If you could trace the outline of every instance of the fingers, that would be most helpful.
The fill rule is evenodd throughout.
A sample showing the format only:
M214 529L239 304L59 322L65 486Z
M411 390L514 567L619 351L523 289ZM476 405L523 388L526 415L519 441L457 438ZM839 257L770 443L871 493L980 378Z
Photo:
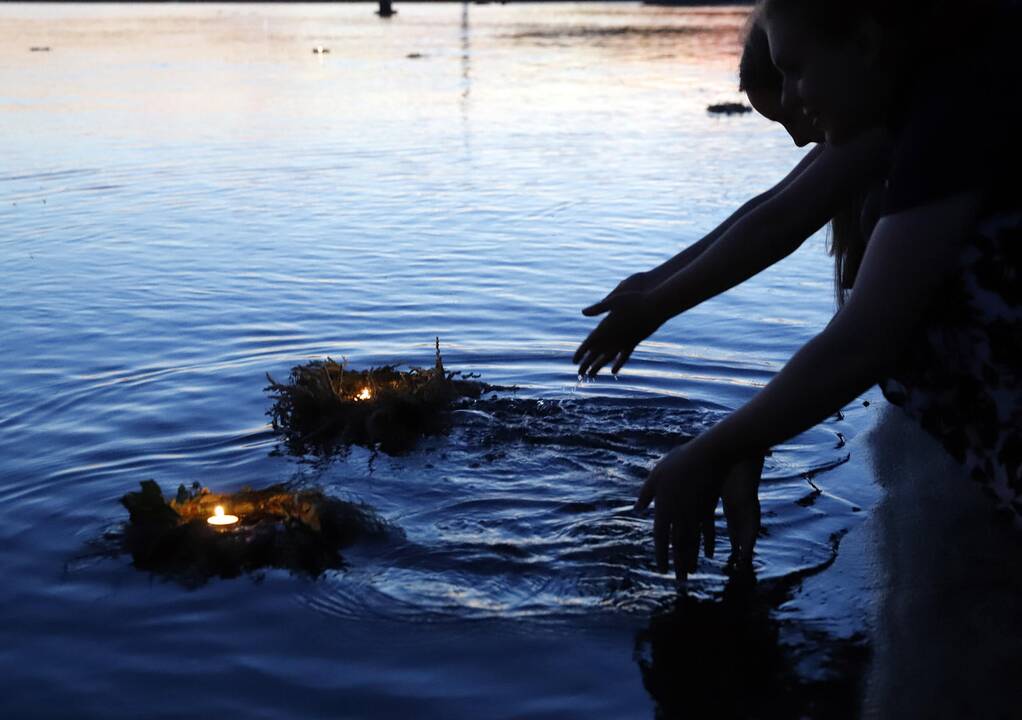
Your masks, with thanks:
M578 372L579 376L595 377L598 371L609 361L610 357L606 353L595 350L591 350L584 356L579 364Z
M683 507L674 507L662 497L657 497L655 501L653 530L657 571L665 574L669 570L668 558L673 560L676 581L679 585L684 582L689 574L697 571L700 546L704 548L706 557L712 559L715 554L716 528L715 523L716 500L716 494L708 501L699 501ZM641 509L648 507L651 497L655 495L656 482L652 476L643 486L636 508Z
M578 365L578 369L577 373L580 377L584 376L595 357L593 353L587 352L576 361L575 361Z
M702 525L702 532L705 557L713 560L715 551L716 528L715 523L715 506L712 506L703 518Z
M616 353L603 353L598 356L590 365L588 369L588 376L591 378L595 377L602 368L613 358Z
M740 531L739 542L741 543L743 555L751 560L753 556L756 541L758 538L761 522L761 510L759 501L757 496L749 506Z
M657 503L655 508L653 529L657 570L661 573L665 573L669 570L668 558L671 535L671 527L668 509L663 503Z
M598 353L594 351L588 354L579 365L579 375L585 375L591 378L596 377L601 369L617 357L616 361L612 367L612 373L616 375L627 360L631 354L631 350L625 351L619 353L616 349L609 352Z
M702 545L707 558L714 558L716 537L715 514L720 493L718 484L710 482L701 487L687 483L676 484L675 472L681 472L677 451L673 451L653 469L641 488L634 507L636 511L644 510L654 503L654 516L653 531L657 572L667 573L672 553L676 577L679 584L698 568L699 552Z
M647 479L641 488L633 509L638 512L645 511L654 500L657 484L657 479L654 471Z
M658 500L654 510L654 526L653 531L657 572L667 573L670 567L669 560L672 554L676 581L679 585L685 581L688 574L696 571L700 544L699 525L692 514L684 512L674 513L668 503Z
M578 375L585 375L594 362L601 356L602 352L599 348L594 348L592 338L589 338L577 354L574 360L579 366Z
M722 500L726 528L730 542L732 555L740 554L741 550L742 534L742 521L740 508L733 499L724 493Z
M575 352L572 360L573 364L578 364L588 352L593 342L593 337L594 333L590 333L590 335L583 341Z
M618 359L613 366L611 372L616 375L628 360L630 357L634 348L634 347L620 353Z
M674 563L676 583L679 585L687 579L687 574L686 569L687 565L683 551L684 545L684 539L683 535L684 527L683 523L675 523L672 527L673 559Z
M574 353L572 362L575 364L583 364L587 366L592 362L593 356L600 354L605 343L604 339L606 319L592 330ZM580 374L584 374L580 366Z
M613 370L615 374L628 359L636 343L628 339L641 319L636 319L635 314L626 309L635 304L634 293L617 294L612 293L601 301L584 309L583 315L592 316L610 312L586 338L574 353L572 363L579 365L579 374L595 377L603 367L617 358Z
M699 524L696 517L690 517L683 532L684 554L686 562L685 569L688 573L694 573L698 567L698 561L700 542L700 537Z
M572 362L580 367L577 373L581 376L586 374L595 375L591 368L602 358L607 355L606 344L604 337L603 322L587 336L573 355ZM610 358L609 357L598 366L602 367Z
M734 557L751 557L752 548L758 529L758 524L752 520L749 505L742 503L738 503L734 500L726 500L724 504L725 512L725 518L731 543L731 552Z
M731 543L733 557L744 564L751 563L760 528L761 516L760 505L757 492L763 464L762 456L751 460L737 463L731 470L725 480L722 491L725 518Z

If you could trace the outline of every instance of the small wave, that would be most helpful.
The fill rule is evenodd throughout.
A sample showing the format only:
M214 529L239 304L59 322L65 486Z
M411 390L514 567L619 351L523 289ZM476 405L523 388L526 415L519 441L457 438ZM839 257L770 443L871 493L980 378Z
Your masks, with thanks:
M100 170L92 168L82 168L78 169L73 169L42 171L34 173L27 173L12 175L0 175L0 182L11 182L27 180L48 180L63 179L93 175L98 174Z
M716 421L722 411L685 401L605 398L532 399L502 398L474 401L459 413L457 431L429 451L429 462L373 482L371 489L379 498L404 491L389 518L407 534L406 542L353 557L351 570L332 577L301 597L304 603L328 613L355 617L364 611L398 620L413 620L423 614L433 621L504 617L554 620L648 611L674 594L673 578L655 573L650 536L650 519L630 511L635 492L653 461L684 437L690 437ZM834 538L854 521L855 507L828 488L827 475L848 460L848 450L835 448L832 433L822 429L797 444L780 447L767 461L763 492L765 528L757 558L761 578L797 577L834 561ZM689 582L694 593L712 593L724 586L729 543L720 513L716 560L704 560ZM425 474L445 480L413 491ZM804 455L814 458L810 465L793 460ZM813 503L803 502L808 492L818 493Z
M532 39L546 40L553 39L584 39L670 37L690 36L697 34L719 34L721 30L717 27L681 26L662 25L652 26L626 25L622 26L582 26L573 25L559 27L539 26L535 28L525 29L503 36L513 40Z

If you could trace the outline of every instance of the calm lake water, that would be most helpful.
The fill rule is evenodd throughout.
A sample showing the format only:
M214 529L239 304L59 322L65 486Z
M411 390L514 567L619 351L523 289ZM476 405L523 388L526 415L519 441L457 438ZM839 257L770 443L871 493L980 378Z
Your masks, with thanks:
M648 268L700 237L742 202L780 178L801 156L781 129L756 116L714 117L704 110L709 103L736 100L737 41L748 8L656 8L630 4L399 5L396 18L380 20L371 5L3 5L0 11L0 348L0 707L5 717L181 717L192 714L256 717L652 717L661 699L648 646L652 621L674 598L672 579L654 572L649 520L628 512L644 473L662 453L750 398L832 316L831 267L822 233L768 273L672 322L639 349L619 379L578 384L570 356L593 324L579 312L631 272ZM275 572L186 588L133 569L130 558L89 558L89 544L127 518L118 498L151 477L168 492L193 480L221 491L280 482L315 485L370 505L401 532L345 553L349 568L313 580ZM453 431L397 458L358 449L330 460L288 457L268 424L265 374L283 378L298 363L330 355L360 367L385 363L430 365L436 335L447 365L519 390L459 411ZM855 402L845 414L775 450L762 487L766 529L756 562L760 580L781 582L832 561L836 537L859 522L858 490L831 481L851 439L869 426L868 410ZM720 594L727 543L721 520L717 561L703 561L690 589L701 598ZM786 628L816 622L789 609Z

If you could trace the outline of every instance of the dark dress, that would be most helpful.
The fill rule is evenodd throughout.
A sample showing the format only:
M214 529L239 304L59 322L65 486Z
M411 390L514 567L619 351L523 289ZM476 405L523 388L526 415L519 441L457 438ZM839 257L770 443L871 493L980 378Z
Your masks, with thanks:
M934 203L963 192L978 192L983 200L981 218L963 241L956 271L951 273L889 378L880 383L885 397L917 419L982 486L1000 514L1022 529L1022 191L1018 68L1013 46L999 40L1006 28L1014 28L1005 37L1017 37L1017 14L1011 13L996 25L997 32L930 74L930 79L920 83L895 123L896 148L883 195L883 216Z

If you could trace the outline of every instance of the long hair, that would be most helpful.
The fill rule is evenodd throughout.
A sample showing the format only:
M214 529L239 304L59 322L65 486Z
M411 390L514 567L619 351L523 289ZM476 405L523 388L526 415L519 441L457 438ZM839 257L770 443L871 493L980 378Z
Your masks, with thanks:
M739 66L739 92L746 92L751 90L776 92L778 96L782 93L783 76L772 62L767 34L760 19L759 10L755 10L750 15L744 33L743 46Z
M855 27L857 21L870 17L884 28L902 30L918 26L919 19L928 14L937 6L943 4L947 0L762 0L762 14L767 17L773 17L781 12L797 14L800 21L819 33L833 39L846 37ZM981 4L985 0L972 0ZM964 15L969 10L961 10Z
M835 297L838 307L843 305L851 289L864 253L865 243L861 228L861 219L865 198L863 194L850 199L831 221L829 235L828 252L834 259L834 279ZM757 10L752 13L746 28L739 69L739 90L745 92L752 90L766 92L775 92L779 97L782 91L783 76L773 64L770 54L768 38Z
M844 305L853 287L865 251L866 241L862 229L862 215L867 193L862 192L849 199L845 205L835 214L830 223L828 251L834 259L834 283L836 304L839 308Z

